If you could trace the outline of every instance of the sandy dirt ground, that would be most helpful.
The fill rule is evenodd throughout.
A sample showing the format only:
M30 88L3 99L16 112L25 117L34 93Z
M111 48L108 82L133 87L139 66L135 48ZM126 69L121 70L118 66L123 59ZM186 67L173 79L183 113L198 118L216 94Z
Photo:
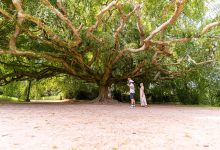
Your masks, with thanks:
M204 150L220 150L220 108L204 108L177 106L152 105L147 108L137 107L134 109L130 109L128 104L106 105L84 104L0 104L0 150L82 150Z

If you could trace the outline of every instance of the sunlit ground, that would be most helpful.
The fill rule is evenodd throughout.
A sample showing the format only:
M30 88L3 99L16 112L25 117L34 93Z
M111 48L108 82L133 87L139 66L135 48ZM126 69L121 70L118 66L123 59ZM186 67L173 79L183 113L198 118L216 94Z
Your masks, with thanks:
M219 141L220 137L220 108L206 108L192 107L174 106L152 105L147 108L137 107L134 109L130 109L128 104L108 105L76 104L60 103L53 104L0 104L0 150L48 150L52 149L67 150L127 150L178 150L199 150L203 149L212 150L220 150L220 145Z

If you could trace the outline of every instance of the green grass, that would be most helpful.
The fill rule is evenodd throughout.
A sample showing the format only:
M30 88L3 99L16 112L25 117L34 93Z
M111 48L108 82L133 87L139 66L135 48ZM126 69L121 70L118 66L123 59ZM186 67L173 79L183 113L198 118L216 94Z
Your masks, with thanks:
M41 97L40 100L59 100L60 98L59 94L58 96L49 96Z
M24 100L19 99L15 97L6 96L4 95L0 95L0 103L15 103L24 102ZM38 99L35 100L41 100L42 102L42 100L46 102L48 99L48 101L51 100L60 100L60 95L56 96L53 96L41 97ZM34 100L36 99L31 99Z
M18 98L6 96L4 95L0 95L0 103L4 103L15 102L20 102L20 100Z

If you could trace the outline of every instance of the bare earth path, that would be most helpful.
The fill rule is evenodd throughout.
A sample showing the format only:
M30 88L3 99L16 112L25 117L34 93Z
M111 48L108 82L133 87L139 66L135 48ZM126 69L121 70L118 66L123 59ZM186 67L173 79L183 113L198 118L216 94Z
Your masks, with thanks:
M135 109L130 109L128 104L108 105L70 104L0 104L0 150L51 150L55 149L64 150L152 150L209 150L220 150L220 108L203 108L172 106L167 106L153 105L147 108L136 107Z

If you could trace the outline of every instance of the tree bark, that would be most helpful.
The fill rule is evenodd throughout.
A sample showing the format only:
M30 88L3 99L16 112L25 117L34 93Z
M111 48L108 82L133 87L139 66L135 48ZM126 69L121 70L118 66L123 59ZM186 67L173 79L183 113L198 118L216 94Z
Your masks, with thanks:
M118 103L118 102L117 100L113 100L112 96L111 95L110 86L108 85L100 85L99 88L99 93L98 97L94 100L92 100L94 101L92 102L105 104L110 103Z
M30 97L29 99L31 87L31 79L28 83L27 92L27 96L25 100L25 102L30 102Z

